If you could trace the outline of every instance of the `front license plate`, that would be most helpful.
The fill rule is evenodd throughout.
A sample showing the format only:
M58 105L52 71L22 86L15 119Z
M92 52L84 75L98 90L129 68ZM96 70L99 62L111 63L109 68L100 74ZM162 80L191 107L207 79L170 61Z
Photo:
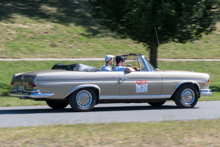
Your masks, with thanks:
M17 87L18 91L24 91L25 90L25 86L19 86Z

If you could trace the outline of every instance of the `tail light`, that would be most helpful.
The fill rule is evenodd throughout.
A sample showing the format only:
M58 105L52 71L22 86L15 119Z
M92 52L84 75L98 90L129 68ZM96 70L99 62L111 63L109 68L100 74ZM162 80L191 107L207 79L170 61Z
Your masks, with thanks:
M15 82L11 82L11 86L14 87L15 87Z
M208 81L209 85L210 83L210 78Z
M32 88L36 87L36 84L34 83L30 83L28 84L30 88Z

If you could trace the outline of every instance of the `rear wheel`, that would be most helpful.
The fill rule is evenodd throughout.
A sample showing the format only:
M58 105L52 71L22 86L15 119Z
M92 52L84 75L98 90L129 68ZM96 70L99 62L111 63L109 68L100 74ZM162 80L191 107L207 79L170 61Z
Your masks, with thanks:
M196 88L192 85L191 84L188 84L184 85L178 88L174 95L174 100L177 106L181 108L191 108L195 106L198 100L198 92Z
M64 109L69 103L67 101L53 100L46 100L47 105L52 108L55 109Z
M96 103L97 98L95 93L93 89L89 88L86 88L78 90L77 91L70 95L69 100L69 102L73 110L80 112L84 112L89 111L93 109Z
M160 102L148 102L148 104L150 104L152 106L161 106L167 101L162 101Z

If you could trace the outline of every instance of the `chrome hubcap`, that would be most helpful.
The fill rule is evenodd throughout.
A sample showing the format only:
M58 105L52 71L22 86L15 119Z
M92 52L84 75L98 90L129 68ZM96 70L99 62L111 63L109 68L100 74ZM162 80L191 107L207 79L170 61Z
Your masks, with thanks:
M80 91L77 95L76 98L76 100L77 104L81 107L86 107L90 106L90 105L92 102L92 96L89 91L85 90Z
M195 98L195 94L193 90L188 88L184 90L181 94L181 102L182 100L183 104L188 105L192 104L194 102Z

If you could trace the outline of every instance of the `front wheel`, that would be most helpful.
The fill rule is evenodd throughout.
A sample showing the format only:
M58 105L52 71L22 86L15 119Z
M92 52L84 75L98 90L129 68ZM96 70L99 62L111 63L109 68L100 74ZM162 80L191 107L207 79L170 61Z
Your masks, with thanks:
M69 103L65 101L57 100L46 100L47 105L52 108L55 109L64 109Z
M196 88L194 86L190 84L185 84L187 85L184 85L178 88L174 95L174 100L177 106L181 108L191 108L195 106L198 100L198 92Z
M97 98L95 93L93 89L89 88L86 88L78 90L77 91L70 95L69 100L69 102L73 110L80 112L84 112L89 111L93 109L96 103Z

